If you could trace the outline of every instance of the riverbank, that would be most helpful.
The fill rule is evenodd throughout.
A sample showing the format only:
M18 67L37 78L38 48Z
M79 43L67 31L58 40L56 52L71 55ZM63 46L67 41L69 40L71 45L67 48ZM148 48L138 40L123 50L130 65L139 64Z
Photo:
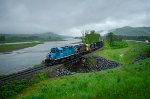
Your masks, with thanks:
M33 42L29 43L17 44L6 44L0 45L0 53L8 52L17 50L29 47L32 47L39 44L42 44L42 42Z

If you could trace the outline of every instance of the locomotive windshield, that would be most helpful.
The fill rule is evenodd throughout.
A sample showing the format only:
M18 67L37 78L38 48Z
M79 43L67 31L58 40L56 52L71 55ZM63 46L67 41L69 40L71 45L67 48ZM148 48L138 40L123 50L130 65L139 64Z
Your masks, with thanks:
M50 50L52 51L50 52L55 53L55 49L54 48Z

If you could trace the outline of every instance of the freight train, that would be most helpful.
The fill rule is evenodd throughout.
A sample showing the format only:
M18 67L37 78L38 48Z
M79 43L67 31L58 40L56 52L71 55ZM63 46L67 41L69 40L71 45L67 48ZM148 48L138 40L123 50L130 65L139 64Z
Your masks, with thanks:
M100 42L96 42L91 44L81 44L73 46L69 46L61 47L52 48L51 50L47 55L45 61L45 65L47 66L51 66L55 64L60 64L73 59L78 57L82 57L81 56L96 50L102 47L103 47L103 41L98 41Z

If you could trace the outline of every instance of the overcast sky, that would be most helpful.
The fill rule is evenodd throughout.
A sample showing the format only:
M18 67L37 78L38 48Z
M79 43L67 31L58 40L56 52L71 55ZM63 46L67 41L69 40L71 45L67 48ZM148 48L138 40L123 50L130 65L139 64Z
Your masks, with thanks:
M81 31L86 30L104 30L106 31L110 29L119 27L128 26L150 26L150 0L0 0L0 33L33 33L54 32L60 34L71 36L79 36L81 35Z

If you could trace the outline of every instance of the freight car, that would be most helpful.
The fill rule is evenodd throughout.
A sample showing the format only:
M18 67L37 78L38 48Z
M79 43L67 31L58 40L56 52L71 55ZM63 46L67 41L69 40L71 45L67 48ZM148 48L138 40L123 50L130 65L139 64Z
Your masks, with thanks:
M96 42L91 44L81 44L73 46L69 46L61 47L52 48L51 50L46 57L45 61L45 65L50 66L56 64L64 63L66 61L76 58L91 52L96 50L102 47L103 46L103 42L101 40L100 42Z

